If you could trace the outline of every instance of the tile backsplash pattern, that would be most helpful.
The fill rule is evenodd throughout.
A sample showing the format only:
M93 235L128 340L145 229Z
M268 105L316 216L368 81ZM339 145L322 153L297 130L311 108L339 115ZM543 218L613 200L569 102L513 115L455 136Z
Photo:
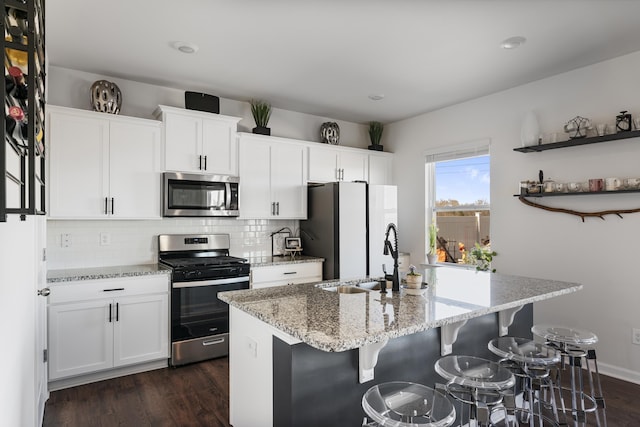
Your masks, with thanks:
M47 267L52 270L61 269L143 264L157 263L157 235L162 234L218 233L230 234L231 250L231 255L242 257L270 256L272 251L270 234L284 227L289 227L293 233L297 235L299 224L297 220L284 221L280 220L242 220L223 218L219 219L185 218L175 218L149 221L81 220L51 220L47 221ZM62 234L70 235L70 246L62 247ZM101 233L107 233L110 241L109 245L101 245Z

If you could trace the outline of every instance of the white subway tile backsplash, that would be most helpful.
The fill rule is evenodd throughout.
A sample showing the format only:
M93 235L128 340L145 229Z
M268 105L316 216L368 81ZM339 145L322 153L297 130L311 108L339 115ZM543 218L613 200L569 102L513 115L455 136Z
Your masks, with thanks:
M294 232L298 229L299 221L289 221L183 218L167 218L169 219L142 221L76 221L48 220L47 225L47 235L48 269L57 269L113 266L120 265L148 264L157 262L157 235L162 234L221 233L230 234L230 254L242 257L271 256L271 233L287 226ZM66 248L61 247L61 234L71 234L71 246ZM100 233L110 233L111 241L109 245L100 245Z

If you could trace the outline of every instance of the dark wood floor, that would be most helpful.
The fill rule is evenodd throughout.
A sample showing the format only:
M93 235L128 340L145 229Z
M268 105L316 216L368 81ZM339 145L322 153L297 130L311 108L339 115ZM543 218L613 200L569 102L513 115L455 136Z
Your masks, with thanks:
M228 358L221 358L174 369L170 368L109 380L53 392L45 407L44 427L145 426L204 426L211 427L228 426L228 389ZM630 427L640 426L640 406L638 402L640 386L610 377L601 376L603 391L607 408L608 427ZM596 425L591 417L588 425Z

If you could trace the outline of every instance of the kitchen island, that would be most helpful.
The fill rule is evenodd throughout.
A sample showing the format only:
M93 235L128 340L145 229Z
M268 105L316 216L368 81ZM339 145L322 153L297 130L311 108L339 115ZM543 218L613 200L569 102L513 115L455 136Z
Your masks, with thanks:
M440 381L432 366L439 357L450 352L492 358L486 346L490 339L505 334L529 337L533 319L532 303L581 290L580 284L487 273L445 266L425 269L423 278L428 285L422 295L409 295L404 288L399 293L372 291L341 293L336 291L339 286L369 286L366 279L345 282L333 281L224 293L219 297L231 305L230 382L230 423L235 426L360 425L363 417L360 401L365 390L378 383L396 380L412 381L431 386Z

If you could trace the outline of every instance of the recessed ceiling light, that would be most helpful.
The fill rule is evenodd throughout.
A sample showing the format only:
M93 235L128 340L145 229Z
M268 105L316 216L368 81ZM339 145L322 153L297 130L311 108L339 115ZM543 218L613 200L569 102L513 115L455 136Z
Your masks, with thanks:
M526 42L526 38L525 38L521 36L516 36L508 38L501 42L500 46L504 49L515 49L517 48Z
M384 99L385 97L385 95L383 94L372 94L368 96L368 98L374 101L378 101Z
M172 43L172 47L178 50L183 53L190 54L197 52L199 48L198 46L192 43L180 41L179 41Z

